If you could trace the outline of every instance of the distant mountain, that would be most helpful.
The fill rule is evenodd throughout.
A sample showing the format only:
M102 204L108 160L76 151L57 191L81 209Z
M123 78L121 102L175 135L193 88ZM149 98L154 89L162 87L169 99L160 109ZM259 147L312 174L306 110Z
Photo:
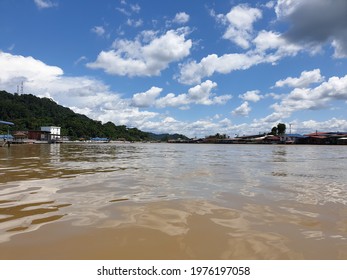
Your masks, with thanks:
M128 128L124 125L116 125L110 122L103 124L99 121L93 120L84 115L75 113L70 109L60 105L48 98L40 98L31 94L25 94L21 95L9 93L5 91L0 91L0 120L13 122L15 125L11 130L39 130L41 126L60 126L62 135L71 137L71 139L88 139L92 137L106 137L113 140L120 139L124 139L128 141L159 140L163 139L164 135L157 135L152 133L144 132L136 128ZM4 126L0 126L0 133L6 133Z
M184 135L180 134L159 134L149 133L151 139L152 138L154 140L161 141L165 141L165 142L169 140L176 140L180 139L184 140L188 140L189 138Z

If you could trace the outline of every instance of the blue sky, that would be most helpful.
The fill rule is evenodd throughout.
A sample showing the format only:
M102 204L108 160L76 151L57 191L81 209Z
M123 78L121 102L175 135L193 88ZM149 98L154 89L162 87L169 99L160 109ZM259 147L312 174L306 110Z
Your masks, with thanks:
M218 133L224 133L231 136L269 131L280 122L292 127L292 132L305 133L313 131L347 131L347 2L343 0L212 1L194 0L143 1L127 0L24 0L18 1L0 0L0 89L14 93L23 81L23 92L51 98L61 105L69 107L75 111L104 122L111 121L118 125L122 124L157 133L182 133L193 138Z

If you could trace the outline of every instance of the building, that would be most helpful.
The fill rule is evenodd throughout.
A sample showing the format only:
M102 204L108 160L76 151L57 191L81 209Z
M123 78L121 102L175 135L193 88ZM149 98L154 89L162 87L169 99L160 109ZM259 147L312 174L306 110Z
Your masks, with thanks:
M307 143L310 144L339 144L343 142L343 139L342 141L339 139L347 138L347 132L314 132L316 133L307 134L308 139Z
M290 144L305 144L307 140L308 136L306 136L299 134L285 134L280 136L280 141L281 143Z
M61 139L60 131L60 127L50 126L48 127L41 127L41 130L35 130L17 131L13 131L13 134L12 132L14 138L13 142L18 144L23 143L53 143L60 142L62 138Z
M14 139L13 142L17 144L20 143L27 143L28 141L28 132L26 131L15 131L13 134Z
M37 130L31 130L27 132L28 138L30 140L34 140L35 143L42 142L49 142L50 136L49 132L45 131Z
M53 126L43 126L45 127L41 127L41 132L45 132L49 133L47 141L50 142L57 142L61 141L61 127Z
M0 120L0 125L5 125L7 126L7 138L5 139L9 139L8 136L10 135L9 131L9 127L12 126L14 126L14 123ZM4 139L6 138L2 138Z

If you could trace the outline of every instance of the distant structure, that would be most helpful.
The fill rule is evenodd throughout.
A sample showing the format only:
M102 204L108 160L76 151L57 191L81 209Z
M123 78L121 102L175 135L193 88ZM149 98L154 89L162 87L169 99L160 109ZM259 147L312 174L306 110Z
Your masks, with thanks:
M17 94L18 94L22 95L24 92L24 82L23 81L18 85L17 86Z
M10 145L10 141L13 140L13 136L9 134L9 126L12 126L14 125L14 123L0 120L0 124L5 125L7 125L8 127L7 131L7 135L0 135L0 139L4 139L3 140L2 146L6 145L4 144L8 144L9 147Z
M57 142L61 140L61 127L53 126L45 126L40 128L42 132L47 132L49 133L49 137L48 141L51 142Z

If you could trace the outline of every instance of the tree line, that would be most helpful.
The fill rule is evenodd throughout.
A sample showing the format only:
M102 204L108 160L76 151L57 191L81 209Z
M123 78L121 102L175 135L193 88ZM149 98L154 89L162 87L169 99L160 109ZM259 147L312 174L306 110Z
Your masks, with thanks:
M58 104L51 99L47 98L40 98L31 94L12 94L5 91L0 91L0 120L9 121L15 124L10 130L40 130L40 126L56 126L61 127L61 134L65 136L69 136L71 140L88 139L95 137L99 137L108 138L112 140L123 139L129 141L143 141L158 140L155 134L144 132L136 128L129 128L124 125L116 125L112 122L108 122L103 124L99 121L93 120L84 115L75 113L70 109L62 106ZM4 126L0 126L0 134L6 134L8 129ZM164 134L165 138L171 137L169 134Z

